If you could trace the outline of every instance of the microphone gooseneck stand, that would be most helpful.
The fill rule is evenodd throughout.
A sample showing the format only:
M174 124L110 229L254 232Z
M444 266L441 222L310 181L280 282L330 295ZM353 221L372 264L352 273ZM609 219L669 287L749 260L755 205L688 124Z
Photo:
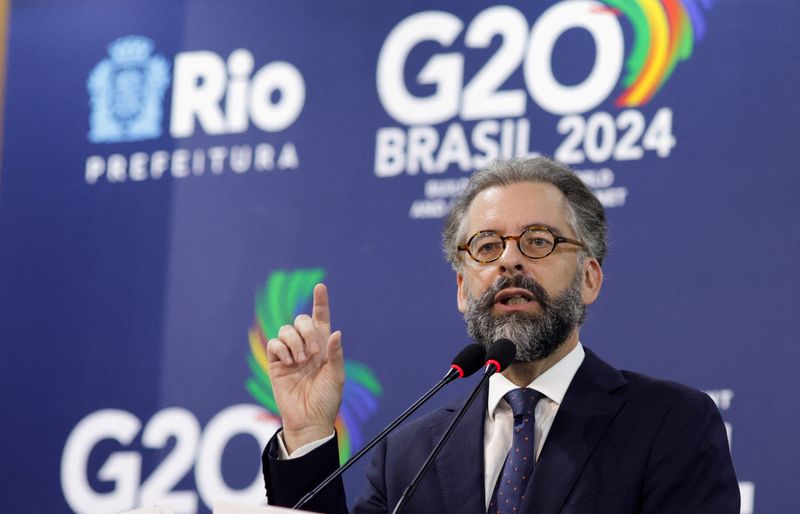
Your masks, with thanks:
M400 499L391 514L399 514L407 504L425 474L471 405L486 383L493 374L504 369L512 362L516 353L516 347L512 342L506 339L500 339L494 343L487 356L486 368L482 378L446 430L410 484L404 491Z
M324 488L348 469L365 454L381 441L400 424L446 385L455 380L472 374L480 368L486 353L482 346L473 343L465 347L453 360L451 367L441 380L406 410L365 446L345 463L304 496L293 506L292 510L300 509L305 505Z

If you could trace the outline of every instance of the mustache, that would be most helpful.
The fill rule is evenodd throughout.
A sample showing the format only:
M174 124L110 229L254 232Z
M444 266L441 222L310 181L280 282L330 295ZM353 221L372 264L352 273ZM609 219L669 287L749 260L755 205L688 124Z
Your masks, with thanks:
M480 308L489 310L494 304L494 299L497 294L504 289L511 288L519 288L527 290L540 305L543 311L547 311L551 305L551 300L550 296L542 286L532 278L521 274L517 274L509 276L503 276L499 278L483 293L478 298L478 304Z

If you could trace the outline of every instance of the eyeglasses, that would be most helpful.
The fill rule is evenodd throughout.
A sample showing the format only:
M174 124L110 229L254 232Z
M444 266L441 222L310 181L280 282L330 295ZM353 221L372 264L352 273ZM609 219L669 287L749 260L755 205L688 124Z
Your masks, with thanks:
M458 246L458 251L466 251L472 259L483 264L492 262L500 258L506 247L507 239L516 240L518 248L522 254L532 259L540 259L548 256L553 253L558 244L567 243L575 245L587 250L587 245L580 241L555 235L550 227L544 226L531 226L526 228L517 236L501 236L493 231L482 231L475 234L465 244Z

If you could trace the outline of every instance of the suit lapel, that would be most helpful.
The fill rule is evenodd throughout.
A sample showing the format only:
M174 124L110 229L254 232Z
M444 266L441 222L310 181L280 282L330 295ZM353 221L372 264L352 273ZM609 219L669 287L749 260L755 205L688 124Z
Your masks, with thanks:
M528 485L525 503L521 507L521 512L554 513L559 511L588 459L610 423L625 401L608 393L626 384L626 379L617 371L602 361L587 349L584 361L574 377L560 406L537 462L533 478Z
M487 406L488 384L470 407L435 462L435 469L441 485L441 492L448 514L486 513L484 494L484 451L483 446L485 413ZM439 424L431 427L431 448L436 444L447 427L463 404L463 399L452 409L448 409L450 415L444 417Z

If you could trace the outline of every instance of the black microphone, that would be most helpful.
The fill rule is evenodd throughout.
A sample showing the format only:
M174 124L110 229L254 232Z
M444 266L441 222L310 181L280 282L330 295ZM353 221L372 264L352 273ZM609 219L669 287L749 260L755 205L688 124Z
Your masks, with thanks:
M442 380L446 380L449 383L458 378L462 378L472 375L481 368L481 366L485 361L486 351L482 345L476 343L472 343L463 348L453 359L450 368L445 376Z
M291 509L300 509L330 483L338 477L392 431L409 416L425 403L445 385L459 378L469 376L479 370L485 361L486 352L482 345L473 343L463 348L456 356L444 377L431 389L405 411L357 453L297 502Z
M513 362L516 355L516 345L508 339L498 339L492 346L490 350L486 355L486 368L484 372L484 378L498 372L500 372Z
M516 345L508 339L499 339L492 346L486 356L486 366L481 380L446 430L410 484L403 493L391 514L399 514L410 499L422 478L453 432L455 428L461 420L472 403L492 375L503 370L514 361L516 354Z

